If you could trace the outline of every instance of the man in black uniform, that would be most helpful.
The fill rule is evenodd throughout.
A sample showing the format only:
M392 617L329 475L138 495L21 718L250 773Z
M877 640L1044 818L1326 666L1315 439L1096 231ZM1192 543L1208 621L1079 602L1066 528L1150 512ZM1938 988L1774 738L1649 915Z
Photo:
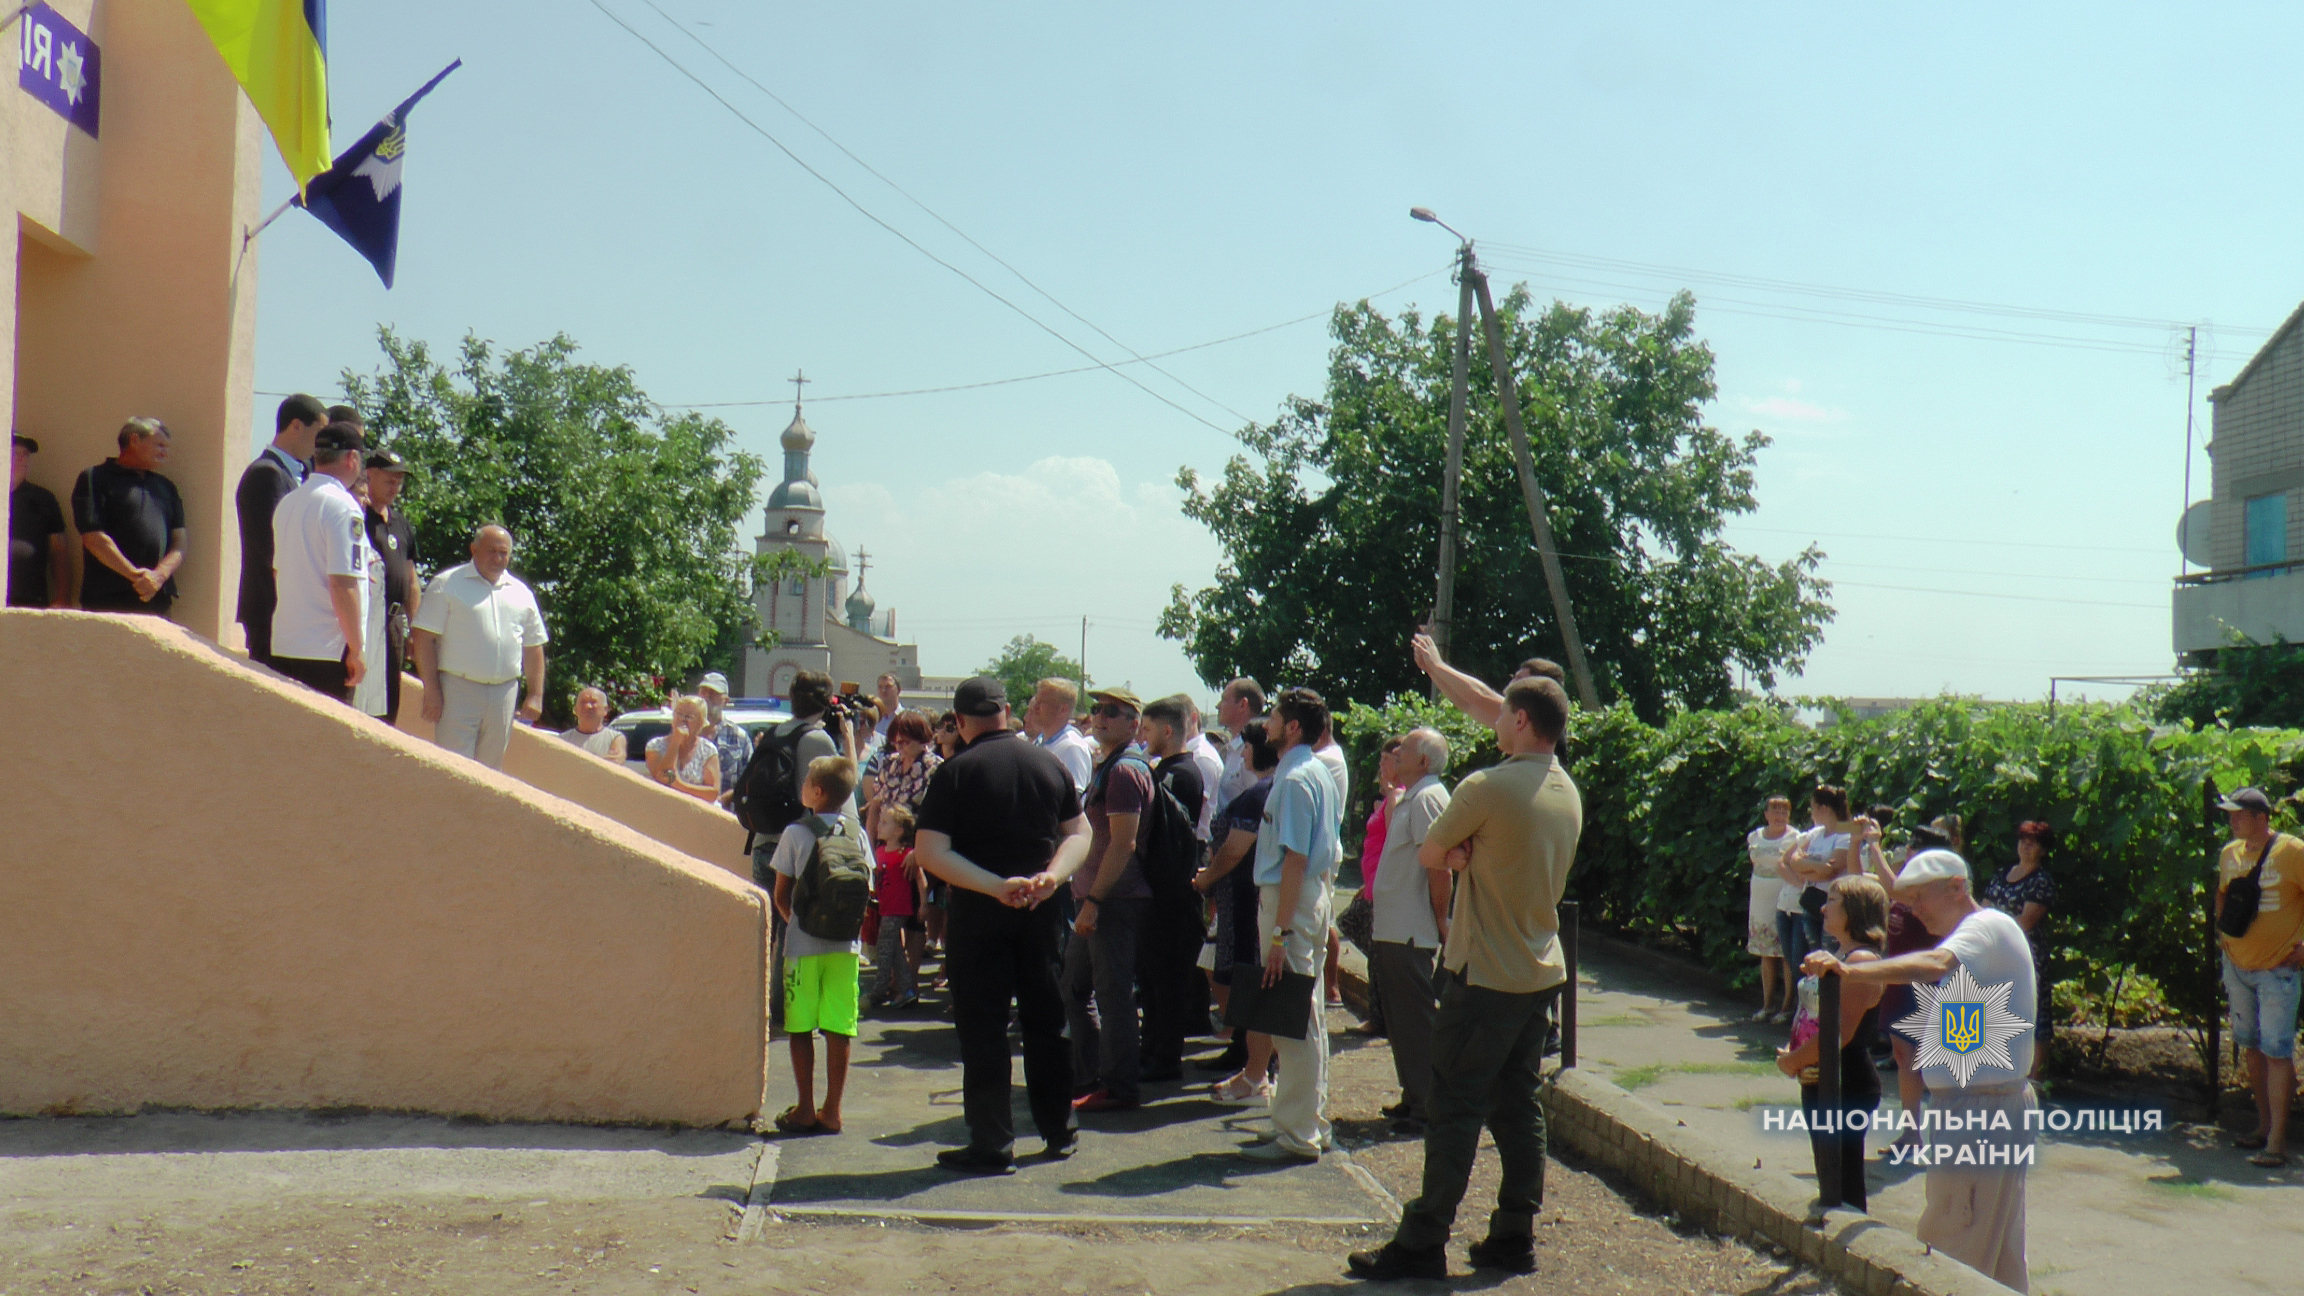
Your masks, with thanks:
M971 1136L968 1146L938 1153L938 1164L964 1173L1007 1174L1015 1166L1008 1033L1012 1005L1021 1029L1026 1085L1034 1121L1049 1157L1068 1156L1077 1142L1071 1122L1072 1079L1063 1005L1057 982L1062 914L1050 899L1086 860L1091 832L1070 776L1056 755L1010 731L1005 686L997 679L978 677L959 685L952 704L964 748L934 772L919 810L917 856L928 871L950 884L946 962L963 1062L963 1114Z
M386 660L370 664L370 670L386 670L387 724L397 723L402 676L407 664L407 641L421 598L421 582L416 579L414 563L415 538L405 511L396 506L408 471L404 460L390 449L369 450L363 462L368 475L368 503L364 516L371 545L382 558L385 568Z
M119 454L80 473L71 497L75 525L85 550L79 602L82 610L166 616L179 590L173 577L185 559L187 525L180 494L169 479L158 471L168 458L172 434L157 418L141 417L129 419L118 435Z
M61 507L53 493L28 479L30 458L40 450L36 439L12 432L7 606L40 608L69 607L70 573L66 527Z
M235 505L241 540L241 570L235 618L244 628L249 658L261 664L270 665L272 618L278 601L275 582L273 515L280 501L299 486L308 474L316 435L328 420L324 406L313 396L299 394L286 397L277 408L275 440L246 467L235 490Z

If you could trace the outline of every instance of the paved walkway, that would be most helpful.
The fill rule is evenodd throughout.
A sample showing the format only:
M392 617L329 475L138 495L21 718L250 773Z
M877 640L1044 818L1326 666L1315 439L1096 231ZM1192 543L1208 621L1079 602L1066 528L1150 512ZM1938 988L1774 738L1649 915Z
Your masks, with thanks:
M949 1023L924 1014L919 1020L865 1021L856 1045L841 1135L781 1139L763 1180L767 1208L781 1214L962 1220L1371 1224L1395 1217L1392 1200L1340 1150L1311 1165L1270 1165L1242 1158L1236 1151L1269 1126L1262 1109L1225 1107L1206 1096L1207 1075L1193 1071L1183 1083L1147 1084L1141 1110L1085 1117L1079 1152L1066 1161L1041 1160L1017 1064L1012 1093L1021 1168L1012 1176L962 1177L934 1166L935 1151L965 1143L956 1034ZM772 1108L781 1111L791 1093L789 1071L781 1067L771 1080Z
M2304 1167L2267 1171L2252 1167L2211 1128L2184 1126L2156 1135L2045 1135L2028 1189L2029 1251L2034 1292L2042 1296L2091 1296L2131 1292L2293 1293L2304 1280ZM1798 1086L1776 1070L1772 1059L1786 1028L1746 1022L1752 1003L1720 1003L1681 979L1588 941L1582 963L1579 1061L1731 1148L1813 1182L1813 1165L1805 1134L1762 1131L1761 1105L1799 1103ZM1923 1170L1872 1160L1867 1177L1872 1213L1900 1228L1912 1229L1923 1204ZM1893 1069L1883 1069L1884 1111L1898 1105ZM1875 1134L1869 1142L1875 1155L1893 1136ZM2058 1097L2049 1107L2096 1105Z

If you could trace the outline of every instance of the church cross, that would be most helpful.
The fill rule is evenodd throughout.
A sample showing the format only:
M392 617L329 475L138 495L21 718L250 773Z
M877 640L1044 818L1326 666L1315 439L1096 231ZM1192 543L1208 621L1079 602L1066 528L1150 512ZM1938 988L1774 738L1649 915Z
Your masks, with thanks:
M860 546L856 554L857 564L858 589L862 590L869 565L869 556L868 551Z
M802 386L811 381L804 376L804 369L796 372L795 378L789 380L795 385L795 407L797 413L802 403Z

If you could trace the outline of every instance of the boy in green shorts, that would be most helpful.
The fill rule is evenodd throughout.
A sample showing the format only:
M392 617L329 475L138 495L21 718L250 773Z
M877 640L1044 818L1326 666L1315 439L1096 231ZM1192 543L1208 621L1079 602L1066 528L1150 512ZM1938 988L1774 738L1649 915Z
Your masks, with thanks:
M807 933L793 911L796 889L818 851L818 842L841 834L862 845L862 830L854 817L840 812L857 785L857 765L844 757L822 757L810 763L799 798L809 812L782 832L772 859L775 913L788 924L785 939L784 1013L798 1102L775 1119L777 1128L789 1134L838 1133L841 1129L840 1109L858 1017L861 943L856 933L844 941ZM814 1037L819 1030L825 1035L827 1068L825 1096L821 1106L813 1101Z

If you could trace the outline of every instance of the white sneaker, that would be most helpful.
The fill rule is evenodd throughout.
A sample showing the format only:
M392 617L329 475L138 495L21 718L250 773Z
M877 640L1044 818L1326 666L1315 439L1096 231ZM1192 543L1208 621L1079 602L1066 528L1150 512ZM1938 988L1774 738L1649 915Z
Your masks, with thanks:
M1772 1010L1764 1006L1752 1013L1748 1019L1753 1022L1765 1022L1771 1020L1773 1015Z

